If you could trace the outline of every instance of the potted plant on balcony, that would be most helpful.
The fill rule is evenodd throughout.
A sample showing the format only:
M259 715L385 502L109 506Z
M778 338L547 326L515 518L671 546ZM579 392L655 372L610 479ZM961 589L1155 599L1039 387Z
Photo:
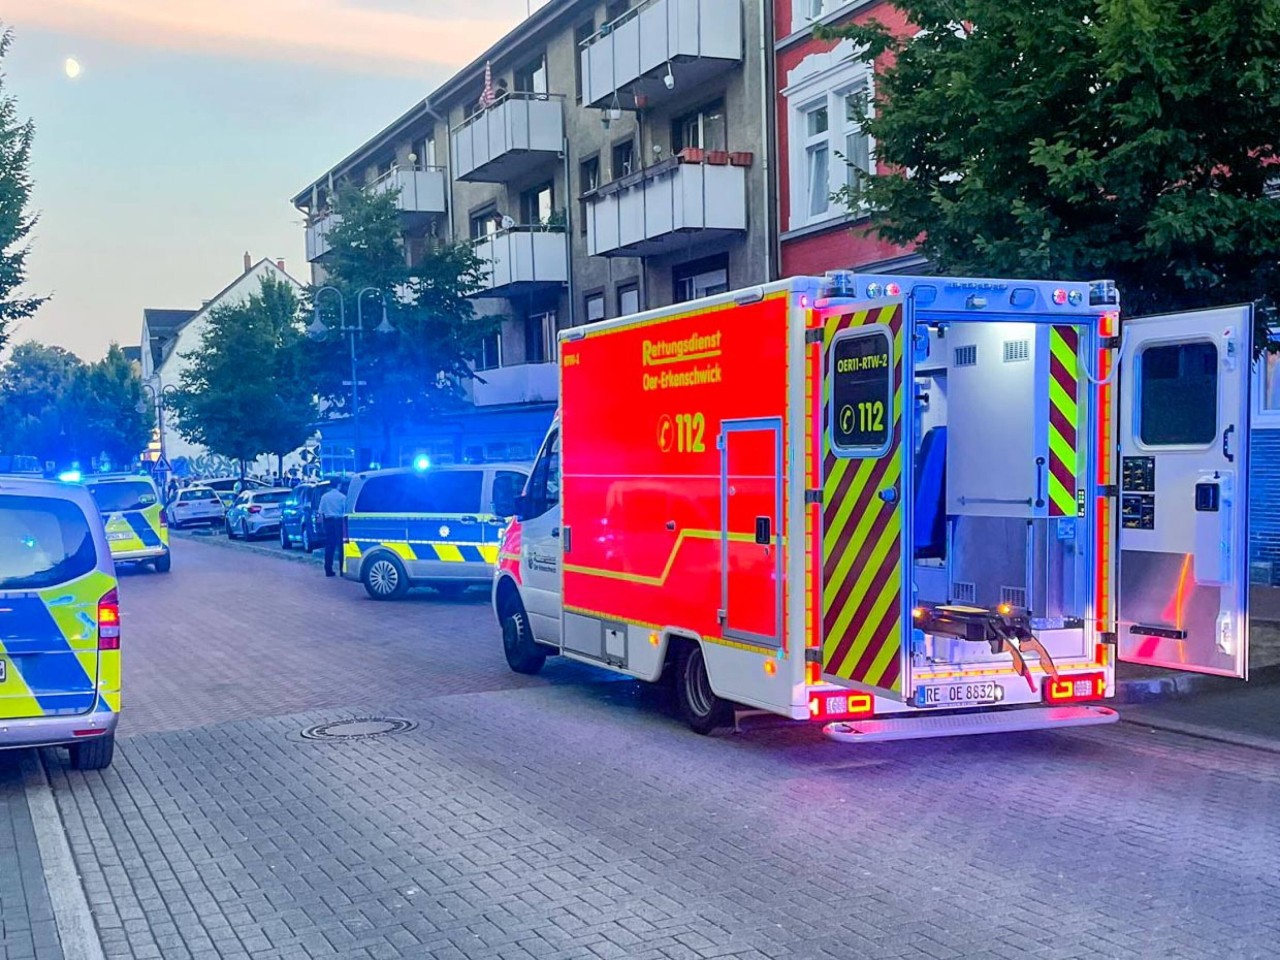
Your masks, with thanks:
M544 232L559 231L563 231L567 224L567 217L566 212L562 209L557 209L552 211L549 215L539 221L539 225Z
M680 163L703 163L705 158L705 152L702 148L694 147L684 147L677 155Z
M750 167L754 159L754 154L749 151L729 152L729 161L731 165L742 167Z
M706 163L714 165L727 165L729 162L729 152L721 150L708 150L706 153Z

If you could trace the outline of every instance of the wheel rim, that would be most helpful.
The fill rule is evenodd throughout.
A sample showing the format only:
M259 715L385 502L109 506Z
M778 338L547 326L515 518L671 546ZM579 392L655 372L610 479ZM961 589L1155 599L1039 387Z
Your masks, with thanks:
M399 573L392 562L385 560L378 560L371 565L368 572L369 583L374 592L380 595L389 595L397 589L399 581Z
M689 658L684 678L686 699L692 711L702 718L708 715L713 711L715 696L711 689L701 650L696 650Z

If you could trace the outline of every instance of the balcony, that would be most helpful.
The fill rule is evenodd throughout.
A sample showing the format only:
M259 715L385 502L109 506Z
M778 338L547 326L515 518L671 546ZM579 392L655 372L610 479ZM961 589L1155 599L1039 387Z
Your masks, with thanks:
M368 193L377 194L399 189L396 205L401 213L401 218L406 227L421 227L435 217L443 215L446 211L446 170L438 167L404 167L396 166L365 188Z
M457 179L462 181L501 183L528 169L532 163L559 157L564 145L564 123L561 97L548 94L513 93L454 128L452 132L453 171Z
M587 253L594 256L651 256L688 249L690 234L696 234L699 240L711 240L747 230L746 167L678 162L677 158L670 159L604 186L583 198L587 201Z
M306 226L306 254L308 262L314 262L321 259L330 252L330 245L328 239L329 232L342 221L338 214L331 212L325 212L311 219Z
M636 108L637 95L647 99L648 107L696 90L709 79L739 64L742 59L742 14L740 0L649 0L608 24L583 43L580 51L584 106Z
M551 286L560 286L568 283L568 271L565 235L562 229L537 226L517 226L476 240L473 245L477 256L488 262L489 272L485 287L472 296L482 297L493 296L507 297Z
M521 364L479 371L476 375L486 381L472 380L473 403L477 406L542 402L556 402L558 395L558 363Z

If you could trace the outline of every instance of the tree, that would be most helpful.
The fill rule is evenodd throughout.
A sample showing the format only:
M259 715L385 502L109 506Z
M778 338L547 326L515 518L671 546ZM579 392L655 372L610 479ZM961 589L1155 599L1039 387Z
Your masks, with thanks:
M16 292L25 279L28 249L26 242L38 218L27 210L33 183L27 170L34 136L34 122L30 119L20 122L15 99L4 91L5 76L0 71L0 348L8 340L8 328L13 321L30 317L47 298L19 296ZM0 62L5 57L12 41L12 30L0 28Z
M68 430L71 426L66 405L84 365L77 356L57 346L47 346L34 341L28 341L15 347L9 359L0 369L0 452L35 456L42 461L62 461L69 458Z
M174 413L178 432L188 441L241 462L242 475L246 464L267 452L280 458L305 443L316 415L314 395L300 343L299 301L291 286L281 281L265 277L259 290L240 303L221 306L212 310L199 349L183 356L191 365L180 376L179 389L167 401Z
M1250 300L1262 301L1259 331L1273 318L1280 279L1280 205L1267 196L1267 183L1278 175L1275 118L1280 110L1280 8L1271 0L963 0L898 0L919 34L895 39L880 25L842 27L819 35L850 37L888 64L878 78L877 116L866 123L880 162L904 174L864 178L867 187L844 191L846 201L869 206L875 231L895 243L914 243L941 273L1117 280L1127 313L1145 313Z
M480 288L488 269L468 244L432 243L412 265L406 262L395 192L368 194L348 185L339 191L336 206L342 220L329 232L330 256L326 263L327 283L342 292L349 326L356 324L358 292L371 287L385 296L388 318L396 332L392 334L364 333L358 344L361 414L371 416L381 429L384 446L389 449L392 432L411 422L422 422L439 411L457 408L462 402L461 384L473 376L470 366L484 336L493 330L497 320L475 316L468 295ZM319 393L335 412L350 413L350 344L334 329L324 342L310 348ZM372 331L381 318L379 297L369 292L364 297L365 331ZM330 294L317 301L323 316L332 328L338 327L337 299Z
M112 342L102 360L77 369L71 392L65 397L64 406L69 446L76 459L85 464L95 461L104 452L113 469L129 466L147 446L155 425L155 418L150 399L145 393L140 376L118 345Z

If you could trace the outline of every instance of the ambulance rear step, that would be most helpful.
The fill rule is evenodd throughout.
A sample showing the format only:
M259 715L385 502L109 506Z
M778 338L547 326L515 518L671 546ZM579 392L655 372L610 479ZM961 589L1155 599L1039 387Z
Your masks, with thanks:
M853 743L927 738L1051 729L1066 727L1108 724L1118 720L1117 711L1106 707L1093 705L1064 705L1010 710L989 710L934 716L898 717L834 722L824 727L824 734L834 740Z

